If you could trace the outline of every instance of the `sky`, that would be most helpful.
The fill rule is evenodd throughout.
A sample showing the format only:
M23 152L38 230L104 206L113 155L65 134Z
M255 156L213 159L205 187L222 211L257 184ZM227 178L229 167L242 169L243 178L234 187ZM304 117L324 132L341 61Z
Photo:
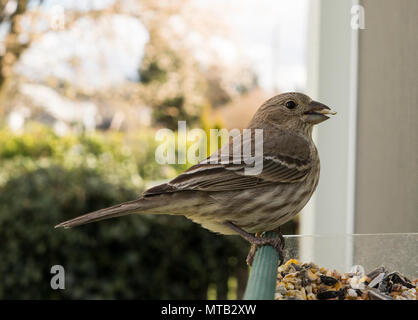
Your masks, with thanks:
M214 12L217 17L229 26L234 40L234 44L215 37L210 44L227 63L235 63L237 56L247 58L258 76L260 86L269 92L303 90L306 84L306 41L308 0L193 0L197 5ZM71 81L85 87L98 87L120 82L127 78L131 79L135 77L148 37L147 32L138 20L124 17L115 17L110 21L100 21L97 27L88 19L82 19L69 31L50 32L45 35L25 52L17 67L18 71L32 78L38 79L52 75ZM111 4L112 0L71 1L67 0L45 0L44 5L47 10L56 10L58 5L65 9L69 6L83 7L89 5L97 8ZM68 60L78 63L76 70L69 65ZM97 32L104 34L97 43ZM36 5L37 1L33 0L31 4Z
M249 58L256 69L261 86L269 90L277 89L281 91L287 91L304 88L306 84L306 48L308 5L308 0L217 0L193 0L213 11L229 24L241 43L241 48ZM225 55L228 56L228 48L225 46Z
M138 67L143 55L145 46L149 38L148 32L138 19L119 15L113 15L109 17L102 17L95 21L90 18L81 18L73 25L71 29L54 32L49 32L33 43L29 49L23 54L16 68L17 71L35 80L41 80L50 76L71 82L79 87L88 88L104 88L113 84L121 83L127 79L134 80L138 77Z

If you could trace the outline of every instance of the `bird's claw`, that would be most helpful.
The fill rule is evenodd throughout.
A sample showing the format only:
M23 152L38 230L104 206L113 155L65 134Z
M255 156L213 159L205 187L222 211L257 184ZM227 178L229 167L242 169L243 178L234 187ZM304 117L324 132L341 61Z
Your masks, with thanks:
M283 264L284 258L284 242L281 238L283 237L277 238L262 238L258 237L252 241L251 242L251 248L249 254L248 254L246 259L247 265L252 266L252 265L256 251L257 251L258 247L266 245L270 245L271 246L277 250L279 254L279 265Z

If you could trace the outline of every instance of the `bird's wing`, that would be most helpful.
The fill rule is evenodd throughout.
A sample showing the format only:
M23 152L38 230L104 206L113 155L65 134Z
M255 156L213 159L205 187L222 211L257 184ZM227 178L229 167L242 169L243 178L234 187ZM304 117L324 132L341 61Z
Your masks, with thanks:
M252 163L249 157L243 156L243 152L234 153L239 156L233 159L234 152L239 145L243 151L247 148L254 154L258 142L253 135L249 138L243 135L235 137L230 143L219 150L210 157L193 166L170 182L151 188L144 192L144 196L187 190L210 191L226 191L247 189L271 184L284 183L294 183L303 180L311 169L311 158L309 144L304 138L283 133L279 134L275 131L276 136L273 140L264 138L263 149L260 155L256 152ZM262 164L262 170L256 170L254 164ZM264 137L269 133L264 131ZM215 159L219 163L212 163Z

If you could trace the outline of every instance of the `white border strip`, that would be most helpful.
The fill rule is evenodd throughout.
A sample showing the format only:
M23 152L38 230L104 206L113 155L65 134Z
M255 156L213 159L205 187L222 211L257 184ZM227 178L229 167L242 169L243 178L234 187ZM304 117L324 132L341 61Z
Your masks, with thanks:
M350 84L349 93L350 98L349 101L349 116L348 139L348 152L347 185L347 228L346 232L349 234L354 234L355 210L355 196L356 160L357 138L357 120L358 98L358 74L359 52L359 29L353 29L351 33L350 54L350 75L349 86ZM347 254L346 261L351 265L353 264L354 252L353 244L347 243ZM359 5L359 0L352 0L352 6Z

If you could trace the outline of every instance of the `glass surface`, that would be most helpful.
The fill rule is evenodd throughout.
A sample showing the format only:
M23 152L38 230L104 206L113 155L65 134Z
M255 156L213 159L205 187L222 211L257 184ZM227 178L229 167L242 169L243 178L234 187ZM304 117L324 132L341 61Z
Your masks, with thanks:
M399 271L407 277L411 279L418 278L418 233L404 233L400 234L364 234L342 235L306 235L286 236L285 259L295 258L303 262L313 262L321 267L325 267L329 269L334 269L341 272L348 272L351 266L356 265L362 265L367 273L368 272L382 265L386 267L389 271Z

